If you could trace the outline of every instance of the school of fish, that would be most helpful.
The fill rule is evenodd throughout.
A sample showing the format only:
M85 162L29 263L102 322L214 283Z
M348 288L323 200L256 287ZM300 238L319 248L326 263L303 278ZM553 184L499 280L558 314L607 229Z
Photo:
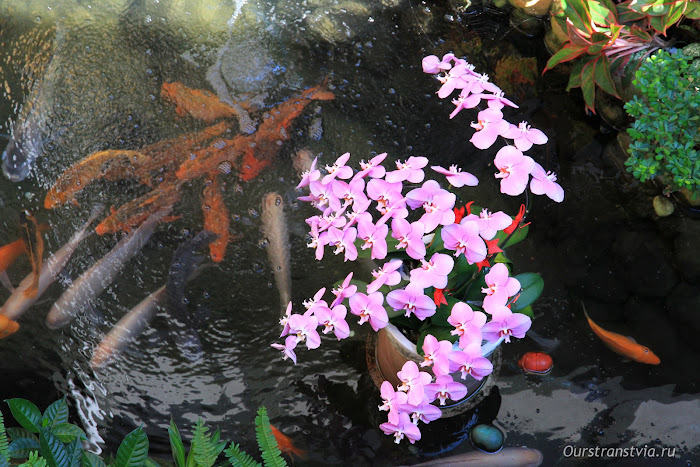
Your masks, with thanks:
M331 100L335 96L323 85L310 88L264 112L243 102L224 103L208 91L188 88L180 83L162 83L161 98L174 105L177 116L198 119L209 125L202 130L161 141L133 150L104 150L93 153L65 169L48 191L44 201L44 209L55 209L67 204L78 205L80 194L96 181L134 180L150 188L149 192L120 206L111 207L107 215L94 226L94 233L101 235L120 232L127 233L110 252L91 266L67 288L50 309L46 319L47 328L55 329L65 325L91 305L95 298L115 280L128 261L139 253L159 224L180 218L177 206L183 195L182 185L200 179L203 186L201 193L203 231L183 243L174 254L166 284L149 295L118 322L95 349L90 364L94 370L102 368L120 354L145 328L158 309L165 308L179 328L172 331L177 345L187 358L195 361L201 353L201 345L184 300L184 286L205 267L203 256L194 254L201 248L208 248L211 260L217 264L224 259L228 244L237 238L230 233L229 214L225 202L225 185L221 178L232 173L244 181L252 180L273 163L284 142L289 139L292 125L308 104L315 100ZM81 242L93 232L92 226L105 209L98 205L84 223L62 247L45 260L42 232L48 227L37 222L32 212L23 212L18 221L21 238L0 248L0 280L12 293L0 310L0 339L9 336L19 330L18 319L29 309L58 277ZM263 231L270 241L268 253L282 301L291 299L291 291L287 231L281 196L271 192L263 200ZM7 275L6 269L23 253L27 253L33 271L14 289ZM255 115L261 120L256 126Z

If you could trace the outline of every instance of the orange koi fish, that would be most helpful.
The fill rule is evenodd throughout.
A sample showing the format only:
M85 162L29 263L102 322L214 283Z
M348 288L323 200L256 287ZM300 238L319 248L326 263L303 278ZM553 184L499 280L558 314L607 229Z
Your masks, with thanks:
M192 117L203 121L207 123L211 123L219 119L226 118L241 117L241 114L250 110L250 107L243 103L235 103L233 106L220 101L218 97L209 91L189 88L178 82L171 83L163 82L160 96L176 105L175 112L182 117L188 115Z
M608 348L621 355L638 362L654 365L660 364L660 359L647 347L636 343L632 338L623 336L619 334L612 332L603 329L591 320L586 311L582 301L583 310L590 326L593 331L603 342Z
M33 297L37 295L41 270L43 262L44 242L38 225L35 217L27 209L20 214L20 223L22 239L28 256L32 265L33 279L31 286L24 291L25 297Z
M108 180L117 180L125 178L136 178L139 169L148 161L148 157L138 151L122 150L107 150L95 152L64 171L48 192L44 202L44 207L49 210L70 201L76 204L75 195L95 180L103 179Z
M253 135L255 144L246 146L243 157L239 162L238 169L242 180L247 181L253 179L264 169L270 165L281 147L281 143L289 139L289 133L292 123L312 100L331 100L335 97L333 93L320 86L316 86L305 91L296 97L288 100L277 106L269 113L269 117L263 121L257 131Z
M4 271L25 251L24 242L22 238L21 238L0 247L0 271Z
M232 139L220 139L215 141L209 147L194 152L195 156L182 164L177 171L176 175L179 180L190 180L201 177L206 175L211 176L221 173L229 173L233 167L239 165L238 162L248 147L254 144L254 135L239 135ZM226 170L221 169L226 165Z
M19 324L15 321L8 318L6 316L0 315L0 339L7 337L12 334L16 332L19 328Z
M125 204L113 211L111 215L106 218L96 226L95 231L98 235L102 235L122 231L129 232L138 226L156 212L172 206L180 200L180 185L175 183L170 183L164 186L162 185L148 193ZM168 216L162 219L162 222L169 222L177 218L177 216Z
M217 235L217 238L209 243L210 256L214 262L219 262L223 260L229 240L229 233L230 217L223 199L222 188L217 177L213 177L205 181L206 186L203 192L202 208L204 218L203 229Z
M287 436L280 432L277 428L270 424L271 431L277 442L279 448L281 452L290 456L291 459L292 453L302 459L306 459L307 455L306 451L300 449L296 447L291 439Z

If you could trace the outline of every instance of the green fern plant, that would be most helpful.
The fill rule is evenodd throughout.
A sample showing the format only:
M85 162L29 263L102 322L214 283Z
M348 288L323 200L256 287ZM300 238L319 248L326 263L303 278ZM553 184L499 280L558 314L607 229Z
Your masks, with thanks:
M37 451L32 451L29 455L27 461L18 467L46 467L47 463L45 459L39 455Z

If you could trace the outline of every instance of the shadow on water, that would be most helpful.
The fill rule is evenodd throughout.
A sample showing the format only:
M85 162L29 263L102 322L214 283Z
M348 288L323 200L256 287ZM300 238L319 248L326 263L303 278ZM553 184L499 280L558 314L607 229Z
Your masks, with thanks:
M115 283L68 326L52 332L44 325L45 314L67 285L64 277L21 319L18 333L0 342L5 374L0 390L1 397L27 397L43 407L60 394L68 394L92 441L111 451L132 428L143 425L151 441L151 454L168 457L167 425L171 416L182 429L201 416L251 453L257 451L252 425L258 405L265 404L274 423L310 453L308 465L355 463L388 465L472 450L464 434L476 421L497 423L506 433L508 446L526 445L543 451L547 464L574 462L565 455L565 446L623 446L678 447L677 462L684 465L700 453L697 394L698 347L668 314L678 288L697 298L697 282L679 272L673 241L696 228L678 214L664 220L653 217L648 191L624 178L612 161L615 138L599 120L585 117L582 103L565 92L567 76L556 71L538 78L547 56L540 40L525 36L508 24L508 11L478 3L463 11L434 2L349 2L342 8L316 1L159 2L108 2L112 6L88 9L83 2L66 1L51 9L39 1L18 9L1 8L2 79L7 90L0 104L4 125L0 133L10 133L10 122L29 119L28 103L31 99L42 153L27 179L17 183L1 180L0 244L18 238L17 213L28 208L52 227L46 235L47 251L56 251L85 219L90 206L99 201L118 206L148 191L134 181L96 182L77 197L81 205L43 210L44 194L66 167L98 149L134 149L206 127L201 121L176 115L173 106L159 96L162 83L178 81L192 88L211 90L224 102L245 101L267 110L300 91L329 78L336 100L311 103L298 119L274 164L253 180L244 183L233 173L222 176L234 239L224 261L206 269L186 286L187 306L204 314L198 329L205 357L199 362L187 361L174 342L167 312L161 310L137 342L104 370L92 371L88 363L97 344L121 316L165 282L173 252L186 237L202 229L201 180L188 181L176 210L180 218L159 228L141 252L125 268ZM294 303L299 303L347 274L349 266L329 258L318 264L305 246L304 221L311 210L295 200L298 175L290 159L293 153L306 148L327 164L348 150L355 162L386 150L394 160L418 153L441 165L456 163L482 180L472 196L493 210L516 212L521 200L500 197L490 164L496 149L476 153L466 142L471 134L468 115L449 120L452 104L435 98L435 83L420 70L422 56L450 52L467 57L521 105L510 121L527 120L547 133L551 142L529 154L547 169L556 171L568 197L560 206L538 197L530 214L531 228L527 241L509 252L518 267L542 273L547 287L537 306L534 330L564 343L553 353L555 368L547 377L524 376L515 364L521 354L538 347L528 339L503 346L503 367L496 388L473 413L428 425L424 441L414 446L397 446L380 432L379 396L365 370L365 330L354 325L355 336L341 343L327 341L315 352L299 352L299 365L292 366L268 346L278 338L279 298L261 234L261 199L272 190L283 195L289 225ZM623 361L594 338L579 306L582 299L595 320L613 331L632 335L658 353L663 363L658 368ZM114 246L120 235L90 236L69 262L66 276L74 278ZM21 257L9 272L15 284L28 273L29 262Z

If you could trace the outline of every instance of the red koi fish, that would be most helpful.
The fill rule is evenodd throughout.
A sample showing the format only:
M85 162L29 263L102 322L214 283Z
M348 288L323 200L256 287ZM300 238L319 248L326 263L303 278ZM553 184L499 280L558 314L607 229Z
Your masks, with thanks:
M206 186L203 192L202 206L204 221L204 229L213 232L218 237L209 243L210 255L213 261L220 262L223 260L230 237L229 230L230 218L229 213L224 202L221 186L217 177L213 177L205 182Z
M274 426L270 425L273 435L277 442L279 448L281 452L290 456L291 459L293 454L302 459L306 459L307 455L306 451L300 449L296 447L291 439L287 436L282 433Z

